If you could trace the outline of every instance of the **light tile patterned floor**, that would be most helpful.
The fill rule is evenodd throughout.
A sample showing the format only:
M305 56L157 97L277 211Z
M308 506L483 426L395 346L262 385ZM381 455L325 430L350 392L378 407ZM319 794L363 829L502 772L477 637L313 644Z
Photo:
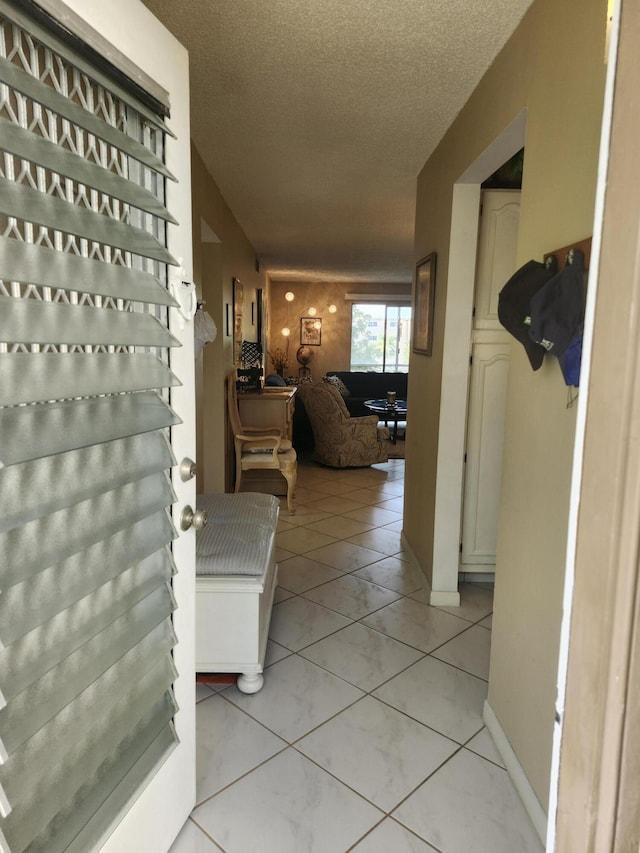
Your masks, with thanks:
M463 586L461 608L429 607L424 579L401 546L404 460L394 460L367 469L332 471L307 462L299 462L298 511L292 518L282 509L278 535L279 585L275 598L263 689L256 695L244 695L234 687L197 687L197 806L170 853L418 853L541 853L542 849L481 718L487 692L492 604L491 589Z

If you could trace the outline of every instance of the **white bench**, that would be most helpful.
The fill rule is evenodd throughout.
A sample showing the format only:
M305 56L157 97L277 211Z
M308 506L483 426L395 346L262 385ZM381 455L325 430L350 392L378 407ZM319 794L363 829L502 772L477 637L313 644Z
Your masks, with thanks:
M263 669L274 593L277 582L277 566L274 555L279 503L274 496L254 493L240 493L231 495L200 495L197 500L197 507L208 512L208 525L196 535L196 672L201 673L241 673L236 684L244 693L256 693L264 684Z

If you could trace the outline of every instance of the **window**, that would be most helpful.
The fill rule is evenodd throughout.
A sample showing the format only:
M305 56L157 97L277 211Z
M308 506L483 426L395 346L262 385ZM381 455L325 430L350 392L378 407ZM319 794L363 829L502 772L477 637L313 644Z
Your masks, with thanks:
M409 304L363 303L354 303L352 307L351 360L350 370L385 372L404 372L408 370L410 344L411 308Z

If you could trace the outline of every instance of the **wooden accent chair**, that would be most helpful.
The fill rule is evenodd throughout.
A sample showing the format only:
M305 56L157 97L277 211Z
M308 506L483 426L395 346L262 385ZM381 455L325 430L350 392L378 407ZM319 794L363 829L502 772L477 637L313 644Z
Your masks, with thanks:
M234 438L236 462L235 493L240 491L243 471L272 469L279 470L287 481L287 508L290 515L295 514L294 500L297 475L297 456L290 440L283 437L280 429L276 427L258 427L242 426L238 408L236 386L236 375L234 370L227 378L227 391L229 419Z

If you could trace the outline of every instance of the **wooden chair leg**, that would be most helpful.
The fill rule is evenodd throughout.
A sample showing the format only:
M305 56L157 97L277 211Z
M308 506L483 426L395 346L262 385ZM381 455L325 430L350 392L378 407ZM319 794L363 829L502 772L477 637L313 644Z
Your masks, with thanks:
M239 460L237 460L236 467L235 489L235 493L239 493L240 489L242 474L242 469L241 464Z
M287 508L290 515L295 515L295 507L294 503L295 497L295 492L297 477L297 469L294 465L292 468L284 469L280 469L287 482Z

